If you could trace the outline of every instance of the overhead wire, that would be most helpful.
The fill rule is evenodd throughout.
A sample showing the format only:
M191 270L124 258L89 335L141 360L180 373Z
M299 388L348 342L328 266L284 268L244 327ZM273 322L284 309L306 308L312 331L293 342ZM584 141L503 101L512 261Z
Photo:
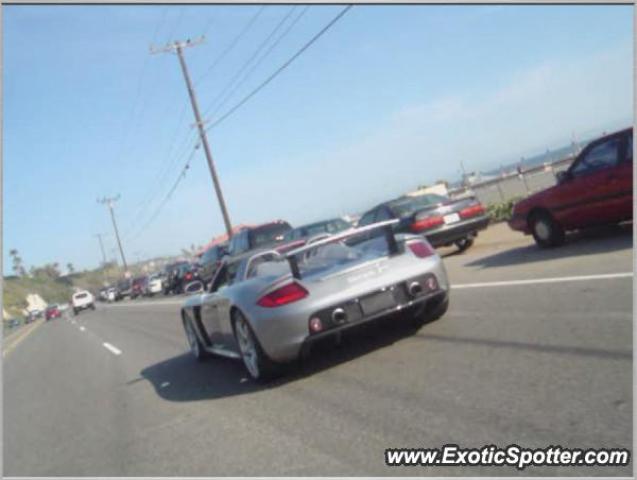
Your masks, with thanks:
M210 74L214 69L234 48L250 29L262 13L266 5L262 5L249 20L239 33L233 39L223 51L217 56L213 62L193 83L195 86L202 80Z
M236 72L230 80L215 98L209 107L204 111L203 116L205 117L221 99L223 99L227 92L234 86L238 79L243 73L258 56L272 38L292 14L297 7L293 5L272 30L264 40L260 43L252 54Z
M291 57L285 62L274 72L243 98L206 128L206 131L209 131L216 127L233 114L273 80L291 64L304 52L324 34L339 20L353 7L349 5L342 10L325 26L305 44Z
M270 46L258 60L246 71L244 75L227 94L224 98L212 112L211 116L214 117L222 108L232 97L251 76L252 74L258 67L291 31L292 29L304 15L311 6L308 5L297 15L282 33Z

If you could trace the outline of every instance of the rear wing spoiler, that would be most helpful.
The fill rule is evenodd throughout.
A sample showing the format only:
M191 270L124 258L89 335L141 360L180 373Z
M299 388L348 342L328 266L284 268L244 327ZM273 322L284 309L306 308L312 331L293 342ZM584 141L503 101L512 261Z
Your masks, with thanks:
M398 253L399 249L394 234L393 226L399 223L399 219L393 219L376 223L362 227L348 230L342 233L336 234L292 250L284 254L284 255L290 266L293 277L297 279L301 279L297 257L298 255L325 245L354 237L363 235L378 230L382 229L387 242L388 248L390 255Z

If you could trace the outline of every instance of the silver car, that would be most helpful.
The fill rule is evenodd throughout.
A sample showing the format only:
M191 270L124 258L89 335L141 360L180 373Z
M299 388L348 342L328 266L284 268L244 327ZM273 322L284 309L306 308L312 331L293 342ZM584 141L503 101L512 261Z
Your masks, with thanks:
M447 311L449 296L449 286L445 269L440 257L422 236L394 233L392 227L396 219L331 236L296 249L283 255L273 250L250 251L238 257L225 259L215 275L208 292L193 295L186 300L181 309L182 321L191 351L199 361L209 353L241 359L251 377L256 380L267 378L277 372L277 365L293 361L308 352L313 342L330 335L339 335L344 329L407 309L421 322L437 319Z

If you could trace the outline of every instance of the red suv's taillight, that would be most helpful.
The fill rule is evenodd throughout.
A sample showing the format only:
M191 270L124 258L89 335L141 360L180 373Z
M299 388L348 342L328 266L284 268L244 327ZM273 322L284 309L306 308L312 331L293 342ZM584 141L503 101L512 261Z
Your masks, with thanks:
M422 241L414 241L407 244L409 248L417 257L421 258L425 258L434 255L435 251L428 242Z
M410 226L411 232L418 232L438 226L444 224L444 219L440 216L433 216L420 219L416 219Z
M185 280L190 280L192 278L192 274L190 273L186 273L185 276Z
M270 308L282 306L303 299L309 295L308 291L296 282L294 282L283 286L265 295L258 300L257 304L262 307Z
M482 214L486 211L482 205L478 203L479 204L472 205L463 209L459 212L460 216L460 217L465 218L475 216L481 214Z

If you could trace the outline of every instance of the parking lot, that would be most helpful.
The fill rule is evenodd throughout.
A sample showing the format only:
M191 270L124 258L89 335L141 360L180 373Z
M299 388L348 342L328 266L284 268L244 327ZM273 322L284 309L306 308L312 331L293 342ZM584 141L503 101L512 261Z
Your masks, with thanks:
M463 447L501 446L599 448L632 447L633 244L632 225L574 234L561 249L539 250L531 240L499 224L482 232L471 249L459 255L451 248L441 249L452 285L450 310L443 318L415 332L400 316L349 333L340 346L324 345L276 381L261 386L248 380L240 362L213 358L198 364L189 355L178 314L180 297L97 305L97 310L48 322L31 331L5 358L4 382L4 443L4 474L42 476L146 476L413 475L557 475L561 476L632 475L632 467L534 467L521 472L511 467L386 467L384 457L385 448L437 448L453 442Z

